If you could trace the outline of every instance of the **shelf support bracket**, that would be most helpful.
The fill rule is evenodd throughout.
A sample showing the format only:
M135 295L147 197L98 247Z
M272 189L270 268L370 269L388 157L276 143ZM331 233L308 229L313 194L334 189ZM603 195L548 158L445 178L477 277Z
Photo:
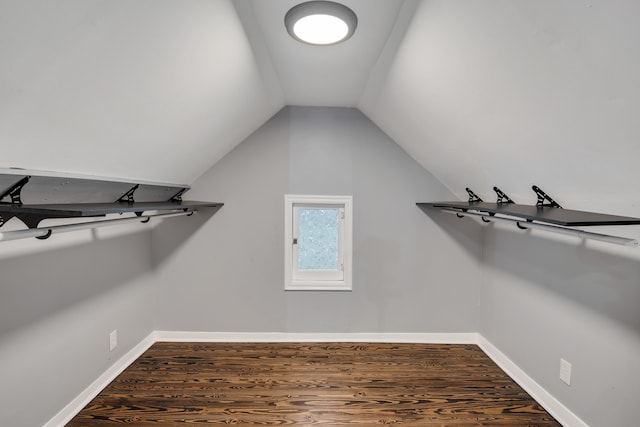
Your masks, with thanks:
M536 193L537 197L537 201L536 206L539 207L553 207L562 209L562 207L554 200L537 186L533 184L532 189ZM549 203L545 203L546 200Z
M0 202L6 197L11 197L11 206L20 206L23 204L21 198L21 192L23 188L30 180L30 176L25 176L3 193L0 196Z
M124 203L131 205L135 203L134 196L135 191L138 189L139 185L140 184L136 184L122 196L117 200L117 202ZM143 212L141 211L139 212L135 212L136 216L141 216Z
M14 215L23 222L28 228L33 229L31 228L36 228L39 226L40 222L48 218L45 216L33 214L16 214L18 215Z
M515 203L512 199L496 186L494 186L493 189L496 192L497 196L497 204L515 204Z
M171 197L170 201L174 202L178 202L178 203L182 202L182 195L186 192L187 188L185 187L178 191L175 195Z
M134 194L137 189L138 189L139 185L140 184L136 184L116 201L119 202L131 204L135 202L134 198Z
M484 201L469 188L468 187L464 190L466 190L469 196L468 202L471 203L477 202L481 202Z
M22 189L29 181L31 177L29 176L25 176L0 195L0 204L9 204L13 207L17 207L22 206L21 193ZM0 227L1 227L12 218L17 215L9 213L5 213L4 216L0 215ZM3 199L7 198L8 196L11 200L11 202L2 202Z

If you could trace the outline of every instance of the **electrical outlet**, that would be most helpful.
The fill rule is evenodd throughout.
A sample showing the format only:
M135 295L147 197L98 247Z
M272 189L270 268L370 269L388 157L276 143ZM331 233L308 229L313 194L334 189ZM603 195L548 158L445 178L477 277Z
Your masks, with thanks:
M117 346L117 330L113 330L109 335L109 350L110 352L114 350Z
M570 386L571 378L571 370L572 366L570 363L565 360L561 358L560 361L560 379L569 386Z

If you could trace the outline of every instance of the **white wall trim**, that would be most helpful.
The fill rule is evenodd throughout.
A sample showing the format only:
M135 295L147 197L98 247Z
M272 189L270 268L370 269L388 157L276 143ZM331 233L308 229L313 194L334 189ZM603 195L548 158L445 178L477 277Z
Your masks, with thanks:
M78 413L114 379L150 347L156 342L378 342L401 343L463 344L476 344L504 371L565 427L588 427L588 425L536 382L496 347L481 335L477 333L332 333L226 332L174 331L154 331L118 360L57 414L44 425L44 427L55 427L64 426Z
M543 407L559 422L565 427L588 427L588 425L547 391L496 347L481 335L477 334L477 343L482 350L502 369Z
M42 427L59 427L67 424L75 416L110 383L148 349L156 342L155 336L155 332L152 332L113 364L84 390Z
M179 331L156 331L156 341L175 342L375 342L453 344L475 344L477 340L477 333L296 333L262 332L255 333L239 332L201 332Z

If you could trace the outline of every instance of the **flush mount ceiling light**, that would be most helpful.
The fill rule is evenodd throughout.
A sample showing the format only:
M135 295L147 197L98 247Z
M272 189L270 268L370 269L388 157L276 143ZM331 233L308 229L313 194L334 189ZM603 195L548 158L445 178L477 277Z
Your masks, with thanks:
M354 12L347 7L341 4L329 1L311 1L299 4L290 9L285 16L285 25L290 35L295 39L302 42L315 45L332 45L346 40L352 36L355 31L357 24L357 18Z

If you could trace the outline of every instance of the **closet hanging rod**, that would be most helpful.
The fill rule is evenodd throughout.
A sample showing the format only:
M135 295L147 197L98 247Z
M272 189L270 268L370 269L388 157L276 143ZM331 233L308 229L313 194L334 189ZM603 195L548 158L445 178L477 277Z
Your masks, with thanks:
M459 218L468 215L481 217L484 222L504 222L515 223L520 229L538 229L577 237L587 239L596 240L619 245L637 247L639 241L633 239L610 235L591 232L563 227L554 225L542 224L524 220L515 219L493 216L487 214L444 208L443 211L456 214Z
M123 224L137 222L147 223L151 218L167 218L181 216L189 216L195 214L195 210L190 211L172 212L168 213L152 214L133 217L108 219L82 223L68 224L55 226L34 228L0 232L0 241L8 241L34 237L42 239L46 238L55 233L59 233L90 229L106 226Z

